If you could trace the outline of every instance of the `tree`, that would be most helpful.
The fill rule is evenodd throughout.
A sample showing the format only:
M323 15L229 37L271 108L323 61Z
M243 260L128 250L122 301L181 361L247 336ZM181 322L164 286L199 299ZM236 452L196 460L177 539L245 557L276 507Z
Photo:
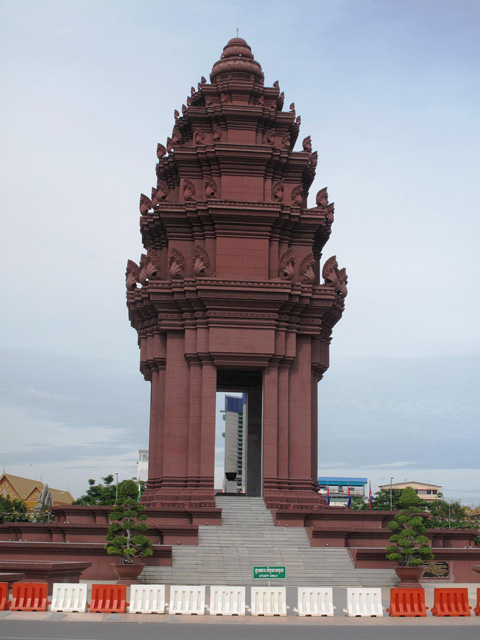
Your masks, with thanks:
M131 478L123 481L118 484L118 489L114 481L114 476L110 474L102 478L103 483L96 484L94 479L88 479L89 488L84 495L74 502L75 505L114 505L117 498L117 492L119 497L138 499L139 489L137 482Z
M386 547L386 559L391 560L396 560L400 566L419 566L434 558L426 533L427 529L420 514L425 508L424 502L418 497L413 488L407 486L402 492L400 500L401 511L396 514L393 521L389 523L388 527L393 533L389 540L391 544Z
M132 564L135 557L145 557L153 555L152 541L143 534L148 528L145 522L147 518L143 513L145 507L132 498L122 498L114 507L114 509L110 515L110 523L107 534L105 538L106 542L105 548L108 554L119 556L121 564Z
M377 491L373 497L372 506L372 510L383 510L390 511L390 489L382 489ZM392 489L392 509L397 510L401 509L401 505L400 500L402 494L402 490L398 489Z
M430 528L468 529L476 528L472 522L467 516L467 512L466 508L462 506L458 500L446 500L442 497L428 503L429 516L425 523Z
M30 515L24 501L20 499L11 499L9 495L5 497L0 496L0 524L11 522L26 522L30 521Z

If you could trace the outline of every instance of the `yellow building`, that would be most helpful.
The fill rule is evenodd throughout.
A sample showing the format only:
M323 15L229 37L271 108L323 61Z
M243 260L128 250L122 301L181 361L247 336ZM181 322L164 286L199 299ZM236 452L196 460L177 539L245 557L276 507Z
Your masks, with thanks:
M402 490L408 487L413 488L418 496L425 501L434 500L438 499L442 489L442 486L412 481L381 485L379 485L379 490L390 490L390 488Z
M43 502L52 506L57 506L71 504L74 499L70 492L56 489L50 488L41 481L33 480L17 476L7 473L3 473L0 477L0 496L6 498L8 494L11 499L20 499L25 501L28 510L32 512L37 505L41 495L44 493Z

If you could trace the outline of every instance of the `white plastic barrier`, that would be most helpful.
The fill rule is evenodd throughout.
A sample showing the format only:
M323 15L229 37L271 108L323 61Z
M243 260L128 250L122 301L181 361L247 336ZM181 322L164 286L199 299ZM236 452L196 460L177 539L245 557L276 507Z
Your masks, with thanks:
M129 613L154 613L163 614L165 611L165 585L157 585L153 584L149 585L143 585L135 584L130 587L130 600Z
M286 587L251 587L251 616L286 616Z
M343 611L349 616L364 617L379 617L383 616L383 611L380 588L347 588L347 609Z
M245 604L245 587L237 586L232 587L226 586L210 586L210 615L233 615L244 616L246 607Z
M51 611L74 612L86 612L87 608L87 595L88 585L85 583L54 583L51 607Z
M333 595L333 589L330 587L320 587L316 588L308 587L298 587L298 607L297 611L299 616L334 616Z
M205 586L196 586L172 585L170 588L170 599L169 614L205 615Z

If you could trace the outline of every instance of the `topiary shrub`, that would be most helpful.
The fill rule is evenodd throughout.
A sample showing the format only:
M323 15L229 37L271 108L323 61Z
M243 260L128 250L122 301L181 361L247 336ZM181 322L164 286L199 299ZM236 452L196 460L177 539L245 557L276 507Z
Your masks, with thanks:
M105 536L106 543L105 547L107 554L119 556L121 564L133 564L133 558L153 556L152 541L143 534L148 528L145 522L147 518L143 513L145 507L129 497L120 500L115 504L112 512L109 517L110 523L106 537Z
M397 561L399 566L419 566L434 558L426 533L427 529L424 523L423 517L419 515L425 508L422 500L418 497L413 488L408 487L403 490L400 500L401 511L396 514L393 521L388 526L393 533L389 540L391 544L386 547L386 559Z

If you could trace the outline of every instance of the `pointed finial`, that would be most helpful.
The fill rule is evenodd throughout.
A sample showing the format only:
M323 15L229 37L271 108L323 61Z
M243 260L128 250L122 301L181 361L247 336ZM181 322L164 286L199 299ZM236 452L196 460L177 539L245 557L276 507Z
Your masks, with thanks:
M236 28L237 35L237 39L239 35L239 28Z

